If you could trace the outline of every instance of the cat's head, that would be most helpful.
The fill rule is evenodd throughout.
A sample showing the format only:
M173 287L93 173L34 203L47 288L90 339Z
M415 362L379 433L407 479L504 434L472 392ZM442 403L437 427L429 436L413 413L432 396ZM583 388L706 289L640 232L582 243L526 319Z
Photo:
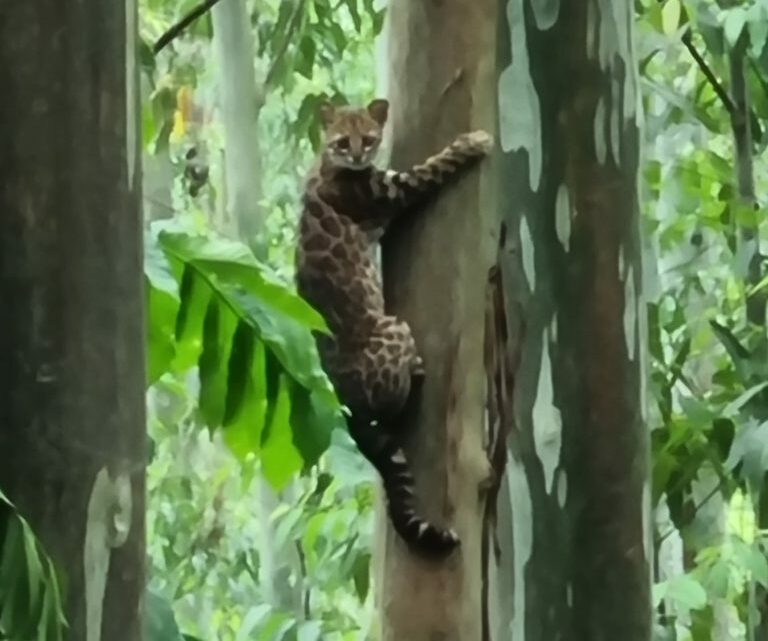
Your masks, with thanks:
M385 99L375 99L364 108L339 107L326 103L320 108L320 115L325 134L325 146L324 155L331 164L338 167L355 170L363 170L371 165L382 141L383 129L387 119L389 104Z

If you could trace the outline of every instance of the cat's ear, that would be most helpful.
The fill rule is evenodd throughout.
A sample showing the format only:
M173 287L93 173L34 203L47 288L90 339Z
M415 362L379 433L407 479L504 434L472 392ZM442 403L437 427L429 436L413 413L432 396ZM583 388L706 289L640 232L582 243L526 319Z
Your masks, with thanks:
M329 102L325 102L320 105L319 112L321 123L324 129L333 122L335 114L335 106Z
M383 99L376 99L368 104L367 109L369 114L382 128L387 120L389 104L387 100Z

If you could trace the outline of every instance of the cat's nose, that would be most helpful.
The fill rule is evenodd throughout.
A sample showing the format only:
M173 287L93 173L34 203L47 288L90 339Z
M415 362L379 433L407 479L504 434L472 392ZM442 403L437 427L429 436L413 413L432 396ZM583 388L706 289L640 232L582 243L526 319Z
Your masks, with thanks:
M352 157L354 162L358 163L362 161L362 153L354 153Z

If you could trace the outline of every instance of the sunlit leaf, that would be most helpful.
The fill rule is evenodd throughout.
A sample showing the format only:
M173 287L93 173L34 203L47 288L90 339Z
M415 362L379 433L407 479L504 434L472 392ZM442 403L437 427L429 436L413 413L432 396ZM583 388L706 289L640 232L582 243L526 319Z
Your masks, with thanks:
M322 638L322 628L320 622L316 621L309 621L300 623L297 632L297 641L320 641Z
M680 0L666 0L663 5L661 11L661 23L663 32L669 35L673 34L677 29L679 25L682 12Z
M667 583L665 594L666 598L676 602L687 609L697 609L705 607L707 602L707 593L699 582L688 574L671 578Z
M741 35L747 20L747 14L745 10L740 7L733 7L727 11L724 24L724 31L726 39L732 47L736 45Z
M281 489L296 473L302 469L304 462L300 452L294 443L290 420L290 402L289 383L285 376L280 376L280 385L274 412L265 430L262 446L262 468L266 479L277 489Z

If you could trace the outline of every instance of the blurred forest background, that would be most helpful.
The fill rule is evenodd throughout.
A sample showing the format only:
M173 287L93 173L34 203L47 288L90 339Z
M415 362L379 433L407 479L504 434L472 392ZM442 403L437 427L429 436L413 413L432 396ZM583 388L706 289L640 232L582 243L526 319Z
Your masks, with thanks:
M149 384L147 398L151 461L147 470L148 640L291 641L360 641L370 638L374 617L371 553L374 542L375 474L340 427L337 401L320 369L309 331L323 324L291 287L294 234L303 178L321 142L317 108L323 100L361 104L385 92L387 8L382 0L253 0L221 3L155 57L151 44L197 0L139 0L139 47L145 219L145 271L149 305ZM656 557L653 593L655 639L702 640L754 639L768 588L768 363L765 310L768 282L762 262L768 227L762 216L768 192L768 0L720 3L712 0L635 0L636 50L645 116L640 179L649 360L647 419L652 441L652 496ZM8 522L0 570L2 639L31 612L34 626L60 618L57 593L43 588L52 569L23 519Z

